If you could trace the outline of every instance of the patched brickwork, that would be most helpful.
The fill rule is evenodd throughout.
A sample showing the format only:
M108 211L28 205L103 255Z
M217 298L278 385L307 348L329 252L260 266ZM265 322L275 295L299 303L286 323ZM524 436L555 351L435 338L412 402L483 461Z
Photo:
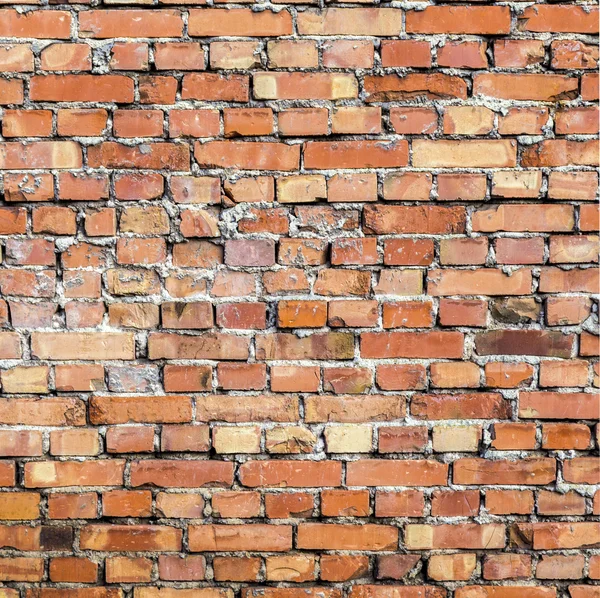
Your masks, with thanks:
M598 9L596 3L376 2L165 0L0 0L0 172L3 193L0 214L0 598L600 598L600 515L598 317Z

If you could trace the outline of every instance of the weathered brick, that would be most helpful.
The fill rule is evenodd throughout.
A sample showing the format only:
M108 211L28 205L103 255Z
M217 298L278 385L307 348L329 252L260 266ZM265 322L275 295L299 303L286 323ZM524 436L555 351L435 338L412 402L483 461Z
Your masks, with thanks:
M367 205L363 213L365 233L376 234L413 233L435 234L456 233L464 232L466 220L466 215L462 207L453 208L429 206L417 207L374 205Z
M304 487L337 486L341 484L341 463L333 461L312 462L282 461L265 462L261 461L252 461L244 464L240 469L240 481L244 486L253 487L271 486L276 487Z
M535 5L527 8L519 17L518 25L520 30L526 31L543 32L568 32L591 33L598 33L598 25L596 17L598 11L593 8L586 10L582 7L576 6L561 5L551 6L539 6Z
M25 468L25 477L24 486L30 488L45 488L79 486L117 486L123 484L123 473L125 462L116 460L98 460L89 462L67 461L42 461L28 463Z
M505 546L504 525L500 524L468 524L460 526L449 524L435 525L411 524L405 528L405 541L409 550L424 549L438 549L457 548L464 549L490 548L501 549Z
M578 84L577 79L561 75L531 74L479 74L474 77L474 86L473 91L474 95L478 95L504 99L550 101L562 99L571 99L577 96L577 90Z
M71 13L64 11L32 11L24 14L14 9L2 9L0 13L2 24L0 28L0 34L4 37L48 39L68 39L70 36L70 29L72 18Z
M282 100L295 98L304 99L337 100L355 98L358 94L358 84L354 76L349 74L319 73L254 73L253 78L253 94L256 99L270 100L275 99Z
M366 140L364 141L315 142L307 142L304 151L304 165L308 169L355 168L366 168L370 167L383 168L406 166L408 161L408 147L406 142L402 140L390 142L374 142Z
M192 465L185 461L142 460L131 464L131 486L138 486L149 484L162 487L200 487L204 485L230 486L233 478L233 464L228 462L217 462L197 461Z
M446 167L450 168L512 167L516 165L516 153L517 147L515 142L510 140L462 140L458 141L442 140L431 141L419 139L413 141L413 165L417 167Z
M220 552L231 551L259 550L273 552L285 552L291 549L292 543L292 527L288 525L281 525L269 526L262 524L253 525L235 525L231 526L219 525L191 525L189 531L189 540L191 552L216 551Z
M81 548L85 550L115 552L124 552L134 550L138 552L154 551L156 550L168 552L178 551L181 547L182 537L181 530L173 527L165 526L137 525L89 525L81 529L80 542Z

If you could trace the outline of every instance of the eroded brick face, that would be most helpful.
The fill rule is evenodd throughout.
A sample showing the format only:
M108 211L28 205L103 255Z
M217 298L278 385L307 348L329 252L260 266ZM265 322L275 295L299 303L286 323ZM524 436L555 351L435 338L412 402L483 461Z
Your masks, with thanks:
M0 247L0 598L598 598L600 591L600 514L598 316L598 9L595 3L406 3L283 1L259 4L196 0L0 0Z

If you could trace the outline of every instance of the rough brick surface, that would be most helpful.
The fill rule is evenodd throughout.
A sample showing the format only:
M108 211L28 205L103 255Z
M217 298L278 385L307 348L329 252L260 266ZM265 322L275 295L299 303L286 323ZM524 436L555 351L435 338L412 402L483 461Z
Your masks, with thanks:
M598 315L598 2L404 2L288 0L22 0L0 0L0 570L0 598L600 598L600 513Z

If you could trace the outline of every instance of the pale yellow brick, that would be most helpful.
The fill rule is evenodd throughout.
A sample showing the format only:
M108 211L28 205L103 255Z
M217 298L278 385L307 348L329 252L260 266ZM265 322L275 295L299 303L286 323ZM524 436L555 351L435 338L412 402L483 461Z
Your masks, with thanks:
M213 446L216 452L221 454L234 453L260 453L260 436L261 438L260 428L256 426L241 427L233 426L229 427L216 427L213 431Z
M346 426L335 426L327 427L325 431L325 439L328 452L335 453L366 453L371 451L372 443L372 430L371 426L351 425Z
M325 199L327 196L326 181L324 176L320 175L299 175L297 176L282 177L277 179L277 200L281 203L310 203Z
M99 445L99 435L97 430L92 428L79 429L53 430L50 435L50 452L52 455L71 456L89 456L99 454L100 450Z
M487 108L480 106L451 106L446 108L444 115L443 125L445 134L472 135L483 135L489 133L494 128L494 112Z
M476 554L468 554L433 555L429 558L427 573L430 578L437 581L449 581L460 580L465 581L471 578L477 563Z
M431 364L430 372L432 385L441 388L469 388L478 387L480 380L480 369L478 365L470 362L440 362Z
M433 429L433 449L437 452L473 452L478 450L481 434L481 426L435 426Z
M35 366L31 367L17 367L1 371L2 388L4 393L29 393L44 394L49 392L48 386L49 370L48 366Z
M493 173L492 182L492 195L495 196L513 198L537 198L541 189L542 181L542 173L539 169L534 171L499 171Z
M275 454L290 454L309 453L313 452L317 440L314 434L307 428L299 426L281 426L266 431L266 448L268 452Z
M314 556L306 555L279 555L266 558L266 579L269 581L286 581L299 583L313 580L315 576L315 560Z

